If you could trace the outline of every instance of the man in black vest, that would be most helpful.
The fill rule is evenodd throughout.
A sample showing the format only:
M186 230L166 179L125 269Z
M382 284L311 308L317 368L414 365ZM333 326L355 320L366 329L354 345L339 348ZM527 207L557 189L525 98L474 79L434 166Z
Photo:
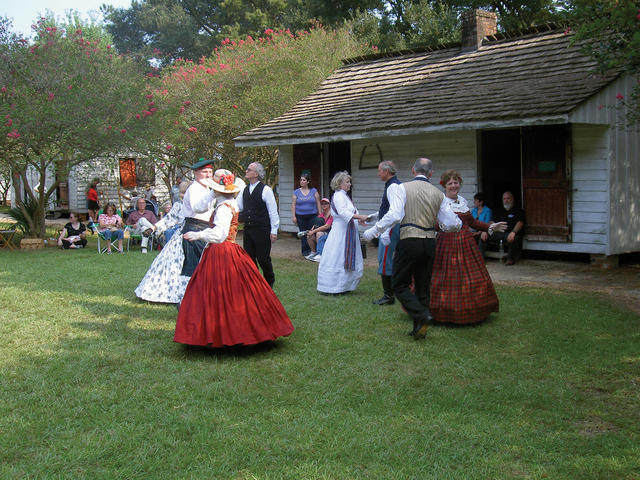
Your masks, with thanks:
M245 177L249 183L237 198L241 218L244 222L243 239L243 247L249 256L262 270L263 275L268 284L273 287L275 280L270 254L271 250L271 245L277 238L277 233L279 226L279 219L275 197L271 188L260 181L264 178L265 172L264 168L259 162L253 162L247 167Z
M379 237L378 254L378 272L381 276L383 291L383 295L380 299L372 301L374 304L381 305L394 304L394 298L393 291L391 287L392 265L392 261L394 252L399 239L399 225L395 225L391 230L386 232ZM378 214L378 219L382 219L388 211L390 206L387 194L391 185L398 185L401 183L396 176L396 169L395 164L391 161L386 160L381 162L378 166L378 176L381 181L385 182L384 191Z

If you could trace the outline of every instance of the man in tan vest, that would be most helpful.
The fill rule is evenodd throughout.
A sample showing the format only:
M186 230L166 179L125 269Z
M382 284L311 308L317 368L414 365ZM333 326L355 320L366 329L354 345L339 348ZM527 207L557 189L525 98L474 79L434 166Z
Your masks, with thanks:
M428 325L432 320L429 308L429 293L432 269L435 256L435 228L438 211L445 195L438 189L429 183L432 172L432 161L426 158L418 158L412 168L413 180L404 183L389 193L390 209L382 218L362 235L365 240L371 240L400 222L400 239L394 255L393 263L392 286L393 292L404 308L413 319L413 329L410 333L416 339L425 338ZM410 286L413 278L416 293L411 293Z

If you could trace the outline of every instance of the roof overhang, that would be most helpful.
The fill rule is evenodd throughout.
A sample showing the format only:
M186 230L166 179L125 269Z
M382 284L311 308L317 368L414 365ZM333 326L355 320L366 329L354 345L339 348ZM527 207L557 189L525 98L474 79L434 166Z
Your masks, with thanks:
M392 129L347 133L338 133L331 135L322 135L306 137L288 137L265 139L234 140L236 147L254 147L288 145L345 141L356 140L360 139L414 135L418 134L470 130L478 130L512 128L526 126L569 123L569 114L564 114L541 117L486 120L437 125L430 125ZM249 135L250 131L240 137Z

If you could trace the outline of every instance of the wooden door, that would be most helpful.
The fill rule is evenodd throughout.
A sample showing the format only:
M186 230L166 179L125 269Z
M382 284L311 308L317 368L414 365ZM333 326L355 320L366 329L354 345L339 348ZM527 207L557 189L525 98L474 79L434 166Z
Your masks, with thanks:
M570 133L570 125L551 125L522 128L523 183L523 206L526 216L526 234L528 240L570 242L570 226L568 222L569 200L569 172L571 154Z

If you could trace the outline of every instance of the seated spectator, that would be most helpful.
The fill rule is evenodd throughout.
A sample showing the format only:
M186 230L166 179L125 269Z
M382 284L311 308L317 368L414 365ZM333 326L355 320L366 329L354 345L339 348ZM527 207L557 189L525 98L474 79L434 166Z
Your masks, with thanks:
M172 202L168 201L163 204L160 210L160 219L164 218L165 215L169 213L172 207Z
M156 198L154 194L153 194L149 197L151 198L146 199L146 203L147 203L146 207L148 210L152 210L154 214L155 214L157 218L159 215L159 206Z
M158 221L155 214L151 211L146 209L146 201L143 197L139 197L136 205L137 209L129 214L126 221L126 224L133 227L132 233L142 235L141 248L142 246L142 253L147 253L147 248L149 240L149 237L155 229L155 225Z
M485 197L483 192L479 192L474 195L474 208L470 211L473 218L482 222L487 223L492 223L492 211L489 207L485 206ZM471 228L470 230L476 239L479 242L481 232Z
M83 248L87 245L86 234L86 226L77 219L77 215L71 212L69 223L65 224L65 225L61 232L57 242L59 246L65 249L76 249Z
M136 190L130 192L124 191L120 193L121 203L122 204L122 200L128 202L124 210L124 217L126 218L131 212L135 211L138 198L140 198L140 196Z
M122 218L116 213L116 206L112 203L108 203L105 207L104 213L100 214L98 218L99 227L99 231L104 237L107 242L107 254L112 254L111 245L111 238L118 238L118 251L124 255L124 252L122 246L124 234Z
M481 232L479 247L483 255L486 249L486 244L499 245L502 241L507 255L506 265L514 265L516 258L519 258L522 250L522 241L524 233L525 217L525 212L520 208L515 206L513 192L507 191L503 194L502 201L503 207L496 210L493 221L496 222L507 222L507 227L505 232L495 232L491 235L486 232Z
M333 222L333 218L331 215L330 201L326 198L322 198L320 202L321 206L321 212L314 221L312 227L306 234L308 243L311 251L309 255L304 257L312 261L320 262L325 241L326 243L327 235Z

